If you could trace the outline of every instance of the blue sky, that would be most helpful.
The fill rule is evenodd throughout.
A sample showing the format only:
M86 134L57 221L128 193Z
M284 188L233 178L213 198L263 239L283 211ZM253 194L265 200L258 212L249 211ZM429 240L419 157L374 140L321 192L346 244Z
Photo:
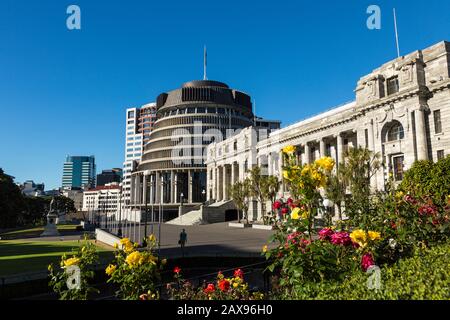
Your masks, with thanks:
M450 40L450 2L439 0L417 1L371 1L357 0L335 1L280 1L272 2L235 0L221 1L156 1L32 0L1 0L0 5L0 166L20 182L29 179L45 183L48 189L60 186L63 162L66 155L96 155L97 170L121 166L124 158L125 108L152 102L159 93L177 88L184 82L202 77L203 44L208 47L208 78L221 81L250 94L256 103L258 116L281 120L286 125L353 99L355 86L358 79L383 63L396 57L393 26L392 8L397 7L401 52L405 54L443 40ZM81 7L82 30L70 31L66 28L66 9L72 3ZM382 30L370 30L366 27L367 7L372 4L380 5L382 12Z

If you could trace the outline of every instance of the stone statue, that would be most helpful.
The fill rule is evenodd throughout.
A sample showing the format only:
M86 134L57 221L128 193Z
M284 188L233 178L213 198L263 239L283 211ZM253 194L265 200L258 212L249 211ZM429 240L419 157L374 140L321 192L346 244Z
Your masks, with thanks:
M41 237L48 236L59 236L59 233L56 226L56 219L58 218L58 214L56 208L54 208L55 204L55 197L52 197L52 199L50 203L50 206L49 211L47 215L47 224L44 229L44 231L41 235Z

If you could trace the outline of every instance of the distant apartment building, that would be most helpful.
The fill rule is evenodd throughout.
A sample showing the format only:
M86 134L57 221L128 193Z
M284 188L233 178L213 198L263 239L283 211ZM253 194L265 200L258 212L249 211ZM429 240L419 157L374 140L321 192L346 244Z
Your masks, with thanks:
M114 169L107 170L103 170L102 173L101 173L97 175L96 186L105 186L106 184L113 183L119 183L122 181L123 171L121 168L112 168Z
M140 163L143 151L143 147L148 143L153 126L156 119L156 103L150 103L138 108L130 108L126 110L126 129L125 152L125 160L123 166L123 180L122 184L123 188L122 190L123 194L123 204L127 206L130 202L131 178L131 172L136 169L137 165Z
M23 194L27 196L40 196L45 195L45 187L44 183L38 184L37 184L32 180L28 180L23 183L23 185L19 185L20 188Z
M99 222L101 217L108 217L115 216L119 211L120 200L121 194L121 188L119 184L115 183L111 183L104 186L100 186L92 189L86 190L83 193L83 200L82 211L86 212L88 219L92 222Z
M62 188L84 188L95 187L96 169L95 160L95 156L67 156L66 160L64 164L62 182Z
M61 194L66 197L74 201L74 205L77 211L82 211L83 207L83 190L80 188L72 188L68 189L63 189L63 190Z

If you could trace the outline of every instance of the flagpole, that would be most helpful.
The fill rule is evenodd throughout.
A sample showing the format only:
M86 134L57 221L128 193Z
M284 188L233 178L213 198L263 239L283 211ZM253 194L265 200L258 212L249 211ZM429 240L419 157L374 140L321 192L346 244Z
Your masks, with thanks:
M394 7L393 11L394 17L394 23L395 31L396 41L397 51L398 57L400 57L400 53L399 40L398 34L397 21L396 14L396 10Z
M207 80L207 53L206 44L204 47L204 75L203 80Z

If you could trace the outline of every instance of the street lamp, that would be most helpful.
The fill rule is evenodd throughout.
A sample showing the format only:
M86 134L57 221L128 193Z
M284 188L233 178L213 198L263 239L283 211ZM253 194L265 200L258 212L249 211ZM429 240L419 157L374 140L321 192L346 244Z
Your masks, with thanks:
M164 177L165 176L161 175L161 189L160 194L161 194L159 206L159 214L158 239L158 256L160 256L161 238L161 228L163 212L163 205L162 207L164 196Z
M326 218L328 220L327 222L331 225L332 220L331 215L331 208L333 208L334 204L331 200L327 199L324 199L322 204L325 208Z
M119 210L119 216L118 233L118 237L122 237L122 220L121 213L122 201L123 195L123 191L121 188L120 193Z
M203 204L205 204L206 200L206 192L204 188L202 191L202 196Z

